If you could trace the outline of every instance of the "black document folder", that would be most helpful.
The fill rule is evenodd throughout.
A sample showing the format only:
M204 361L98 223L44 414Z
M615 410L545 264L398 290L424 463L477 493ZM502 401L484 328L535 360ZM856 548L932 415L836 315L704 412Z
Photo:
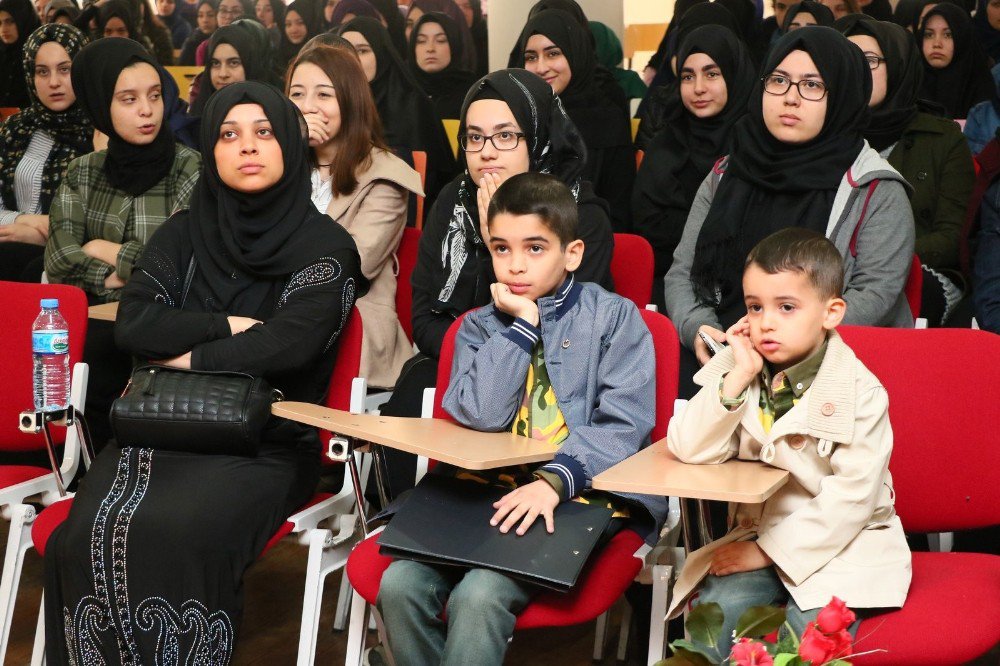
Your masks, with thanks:
M513 531L503 534L488 522L496 510L491 506L508 491L478 483L430 473L425 475L379 537L380 552L388 556L439 564L492 569L514 577L559 591L568 591L575 583L584 565L608 526L613 512L605 507L575 502L564 502L555 509L555 531L551 535L546 531L543 517L539 517L522 537Z

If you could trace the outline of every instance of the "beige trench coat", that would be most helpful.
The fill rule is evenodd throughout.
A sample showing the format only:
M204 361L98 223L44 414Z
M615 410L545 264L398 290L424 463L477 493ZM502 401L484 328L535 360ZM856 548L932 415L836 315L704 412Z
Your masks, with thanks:
M414 352L398 319L395 306L397 262L395 254L406 224L409 192L423 195L419 174L403 161L387 151L373 149L371 167L357 175L358 185L349 195L334 196L327 209L327 214L347 230L355 240L360 254L362 272L370 282L369 292L356 303L363 320L363 334L361 375L367 379L370 386L389 388L393 386L403 364Z
M720 378L735 366L732 350L726 349L695 375L695 382L704 387L669 426L668 446L682 461L700 464L720 463L729 459L760 460L791 473L788 482L762 505L730 504L730 533L689 555L674 591L671 616L679 614L688 598L708 572L712 552L722 544L757 537L758 546L773 559L781 579L798 606L804 610L825 606L835 594L853 608L901 607L911 580L911 557L899 519L894 510L894 493L888 468L893 438L888 416L888 396L878 379L863 365L835 331L816 378L801 400L765 433L759 419L759 382L750 385L745 403L731 412L722 406L719 395Z

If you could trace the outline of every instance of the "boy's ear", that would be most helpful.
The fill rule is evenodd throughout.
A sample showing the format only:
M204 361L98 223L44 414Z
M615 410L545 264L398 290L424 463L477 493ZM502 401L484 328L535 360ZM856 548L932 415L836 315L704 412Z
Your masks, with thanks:
M826 304L826 312L823 324L825 330L832 330L839 326L843 319L846 313L846 302L841 298L830 298Z
M582 261L584 250L584 243L582 239L577 239L568 243L563 251L566 261L566 271L571 272L576 271Z

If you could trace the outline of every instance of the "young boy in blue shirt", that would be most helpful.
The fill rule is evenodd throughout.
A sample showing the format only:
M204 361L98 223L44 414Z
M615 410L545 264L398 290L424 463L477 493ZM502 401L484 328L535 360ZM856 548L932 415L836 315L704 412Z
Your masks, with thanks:
M835 595L853 610L900 607L906 597L911 577L910 554L899 518L894 514L894 492L888 466L893 444L886 391L835 331L845 314L843 262L835 246L819 233L793 227L768 236L749 253L742 279L747 314L726 332L727 345L693 379L703 387L668 427L668 447L685 463L719 464L730 459L759 460L790 472L789 481L762 505L730 504L729 533L689 555L674 590L671 614L679 614L687 601L720 603L725 615L719 655L728 656L737 619L750 606L786 604L788 623L798 636ZM853 636L859 622L849 628Z
M510 431L556 444L560 449L551 462L536 469L524 466L485 473L451 469L457 475L512 488L495 506L491 522L501 532L523 534L539 518L550 533L555 531L554 511L561 502L582 498L608 506L654 543L667 510L666 498L604 494L589 490L592 478L647 445L655 418L655 373L651 335L634 304L593 284L576 282L573 277L585 250L577 234L577 206L569 189L555 177L531 172L511 177L494 194L488 208L488 242L497 282L491 286L493 304L467 314L457 334L451 379L442 407L462 425L482 431ZM388 644L397 666L501 664L518 614L538 588L491 570L438 567L414 561L396 560L382 578L377 604L385 625ZM439 619L447 608L447 621Z

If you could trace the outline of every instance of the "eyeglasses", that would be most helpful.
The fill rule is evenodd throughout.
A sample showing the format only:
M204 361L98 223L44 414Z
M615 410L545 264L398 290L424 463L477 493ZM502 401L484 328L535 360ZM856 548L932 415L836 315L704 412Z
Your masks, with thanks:
M772 95L779 96L787 94L791 87L795 86L800 96L804 99L810 101L820 101L827 95L828 89L822 81L811 79L804 79L794 83L788 76L773 74L763 78L765 92Z
M243 10L241 7L229 8L224 8L220 7L217 11L217 14L221 15L234 16L243 16Z
M887 60L883 57L866 53L865 55L865 59L868 65L871 70L877 70L882 62Z
M516 149L521 138L525 137L524 132L515 132L507 130L487 136L479 134L467 134L459 137L459 142L464 152L473 153L482 151L488 141L499 151L510 151Z

